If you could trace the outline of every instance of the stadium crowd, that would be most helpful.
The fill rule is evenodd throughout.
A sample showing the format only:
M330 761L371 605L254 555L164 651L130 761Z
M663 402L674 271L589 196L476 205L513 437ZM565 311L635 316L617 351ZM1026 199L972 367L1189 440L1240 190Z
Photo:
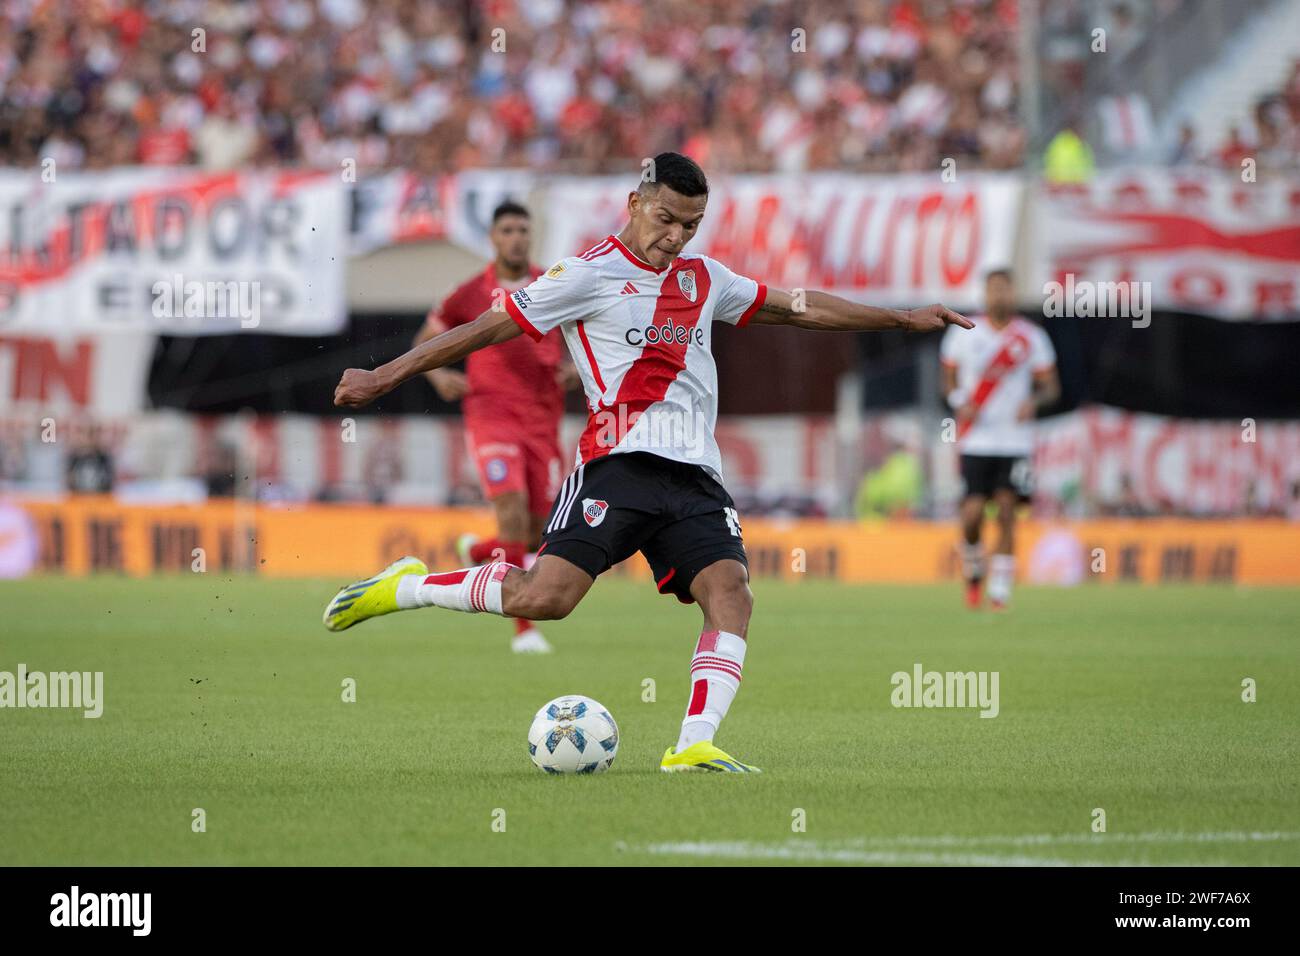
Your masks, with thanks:
M1300 168L1300 58L1292 63L1289 77L1281 88L1258 99L1249 121L1231 127L1224 141L1210 160L1230 169L1239 169L1243 158L1255 158L1263 168ZM1194 134L1186 126L1182 134L1189 144L1187 152L1192 162L1196 159ZM1175 162L1184 161L1182 152L1174 157Z
M747 172L830 168L852 171L934 169L944 156L992 168L1017 167L1026 141L1016 115L1016 0L774 0L746 5L717 0L482 0L0 0L0 160L21 167L51 156L63 168L194 163L211 170L251 165L333 167L350 157L361 170L401 166L425 173L511 164L580 174L611 170L667 147L686 149L713 170Z

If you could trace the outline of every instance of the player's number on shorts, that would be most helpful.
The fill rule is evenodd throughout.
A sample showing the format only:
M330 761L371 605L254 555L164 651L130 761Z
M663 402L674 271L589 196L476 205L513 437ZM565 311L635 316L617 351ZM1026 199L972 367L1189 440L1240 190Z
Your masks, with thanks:
M1010 481L1017 492L1024 497L1030 497L1034 489L1034 477L1030 460L1026 458L1017 460L1012 466L1010 474Z

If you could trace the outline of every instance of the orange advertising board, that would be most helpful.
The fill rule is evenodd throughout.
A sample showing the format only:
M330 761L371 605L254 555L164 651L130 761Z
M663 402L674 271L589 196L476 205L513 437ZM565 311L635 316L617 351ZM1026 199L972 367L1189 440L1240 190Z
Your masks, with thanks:
M401 555L415 553L436 569L457 567L454 542L463 531L492 532L492 514L482 510L398 508L320 504L260 507L225 500L196 505L123 505L110 498L87 497L50 501L0 502L0 574L23 573L25 556L30 573L123 573L135 576L204 570L244 571L268 577L324 577L345 580L366 575ZM1151 519L1023 523L1018 532L1019 576L1029 583L1228 581L1251 584L1300 584L1300 525L1277 519L1208 521ZM956 578L955 527L921 522L783 521L753 518L744 521L744 536L754 577L827 578L850 582L923 583ZM639 557L620 571L649 575Z

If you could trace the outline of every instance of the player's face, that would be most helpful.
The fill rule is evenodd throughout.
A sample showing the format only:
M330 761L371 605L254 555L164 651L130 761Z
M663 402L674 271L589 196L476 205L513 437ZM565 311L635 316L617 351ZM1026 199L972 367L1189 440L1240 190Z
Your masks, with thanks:
M1006 277L1001 275L995 275L988 278L986 282L985 301L986 312L991 316L1003 317L1011 314L1015 306L1015 296L1013 283Z
M489 234L499 260L512 269L524 268L529 260L531 235L529 218L516 215L504 215L493 224Z
M629 200L629 214L632 227L640 247L638 251L650 265L658 269L666 268L696 233L707 203L707 195L686 197L661 184L658 189L633 193Z

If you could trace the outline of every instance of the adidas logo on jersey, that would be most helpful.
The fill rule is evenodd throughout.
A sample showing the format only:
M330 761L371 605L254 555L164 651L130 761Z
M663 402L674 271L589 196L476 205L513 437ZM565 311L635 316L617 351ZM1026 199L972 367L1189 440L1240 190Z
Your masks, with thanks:
M671 318L666 325L652 325L642 328L629 328L625 333L625 341L632 346L652 345L660 343L669 344L683 344L692 343L704 346L704 330L699 326L689 327L676 324Z
M622 295L637 294L639 291L635 285L630 281L628 281L619 294Z

